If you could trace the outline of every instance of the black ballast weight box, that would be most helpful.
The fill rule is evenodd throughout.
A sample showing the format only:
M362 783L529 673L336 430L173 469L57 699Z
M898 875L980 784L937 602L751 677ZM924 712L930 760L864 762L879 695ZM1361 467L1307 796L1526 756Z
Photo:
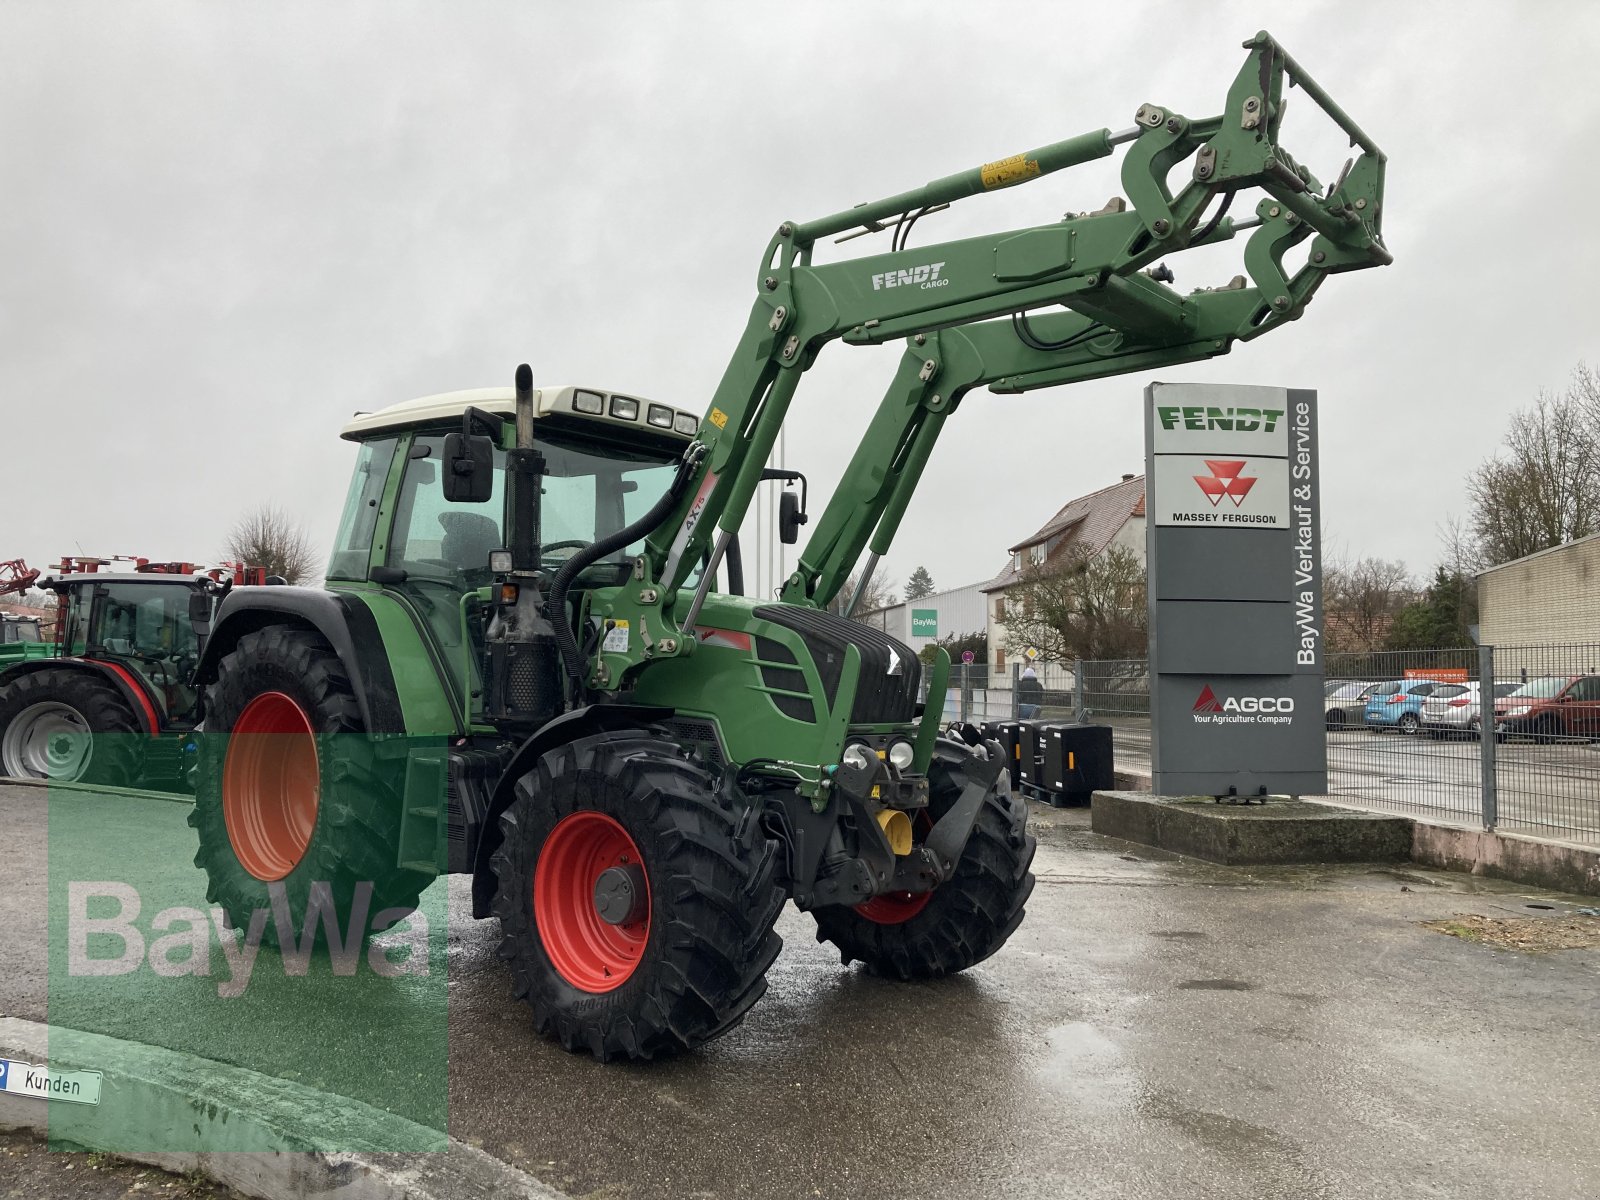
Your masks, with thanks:
M981 727L984 737L998 742L1002 747L1010 779L1011 789L1016 790L1021 784L1021 736L1022 722L1015 720L985 722Z
M1082 724L1078 725L1050 725L1041 730L1043 746L1039 785L1043 790L1066 801L1086 802L1094 790L1109 790L1115 786L1111 726Z

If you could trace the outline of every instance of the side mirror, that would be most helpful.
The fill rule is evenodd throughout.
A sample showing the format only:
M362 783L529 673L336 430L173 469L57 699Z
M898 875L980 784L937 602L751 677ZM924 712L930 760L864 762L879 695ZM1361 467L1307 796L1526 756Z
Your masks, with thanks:
M800 527L808 522L808 516L803 510L801 499L796 493L786 490L781 493L779 512L779 536L782 543L792 545L798 541Z
M453 433L446 436L443 453L445 470L444 495L448 503L484 503L490 499L493 491L493 439L487 436Z

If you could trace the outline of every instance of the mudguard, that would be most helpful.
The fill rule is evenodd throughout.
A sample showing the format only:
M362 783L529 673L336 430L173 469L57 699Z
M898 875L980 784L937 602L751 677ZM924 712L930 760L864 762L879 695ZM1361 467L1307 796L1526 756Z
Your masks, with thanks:
M270 625L283 624L314 630L328 640L349 675L366 729L372 733L406 733L400 700L384 643L370 608L354 596L317 589L289 586L234 587L220 605L195 676L198 687L215 681L220 660L235 649L240 637Z

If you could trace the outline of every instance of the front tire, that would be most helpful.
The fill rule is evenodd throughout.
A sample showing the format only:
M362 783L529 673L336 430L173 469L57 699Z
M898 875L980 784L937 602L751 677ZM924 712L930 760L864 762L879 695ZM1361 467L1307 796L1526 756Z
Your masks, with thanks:
M930 979L963 971L996 953L1021 923L1035 879L1029 871L1037 840L1026 832L1026 805L1020 796L1012 796L997 782L982 805L953 876L930 893L880 896L853 907L831 906L815 910L818 941L832 942L839 950L842 966L858 960L878 974L901 980ZM952 769L972 752L964 746L940 739L930 771L930 811L935 821L953 806L960 793L960 784Z
M708 773L687 761L674 744L641 732L596 734L550 750L515 785L515 798L501 819L503 839L492 861L499 881L494 907L504 935L498 952L510 965L515 995L531 1005L535 1029L573 1051L587 1051L603 1061L618 1058L646 1059L696 1048L735 1027L766 990L766 973L783 944L772 928L786 896L777 880L778 846L760 828L754 811L732 800Z
M77 781L120 787L135 787L140 777L146 731L117 688L88 669L57 669L26 673L0 691L0 775L65 782Z
M314 936L324 939L336 919L342 944L364 938L377 914L387 912L385 925L414 910L430 876L397 867L401 804L387 768L373 759L349 676L329 643L318 633L280 625L244 635L219 665L218 677L206 692L206 733L201 735L195 806L188 820L200 837L194 864L207 872L207 901L220 905L234 928L249 930L256 914L262 941L281 944L283 931L302 938L315 895L321 894L334 911L323 911ZM280 930L272 901L276 891L287 901L288 930Z

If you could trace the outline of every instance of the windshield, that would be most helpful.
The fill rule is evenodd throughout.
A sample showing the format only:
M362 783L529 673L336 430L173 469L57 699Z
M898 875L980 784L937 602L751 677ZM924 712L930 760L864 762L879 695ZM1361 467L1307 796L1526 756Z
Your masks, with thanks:
M1571 681L1565 677L1545 677L1530 681L1511 693L1512 697L1527 698L1552 698L1561 692Z
M546 564L552 565L571 556L575 551L611 535L643 516L663 496L675 473L676 458L655 453L575 442L559 435L540 437L538 447L546 459L541 525ZM613 552L604 561L619 561L638 553L644 543L642 538Z

